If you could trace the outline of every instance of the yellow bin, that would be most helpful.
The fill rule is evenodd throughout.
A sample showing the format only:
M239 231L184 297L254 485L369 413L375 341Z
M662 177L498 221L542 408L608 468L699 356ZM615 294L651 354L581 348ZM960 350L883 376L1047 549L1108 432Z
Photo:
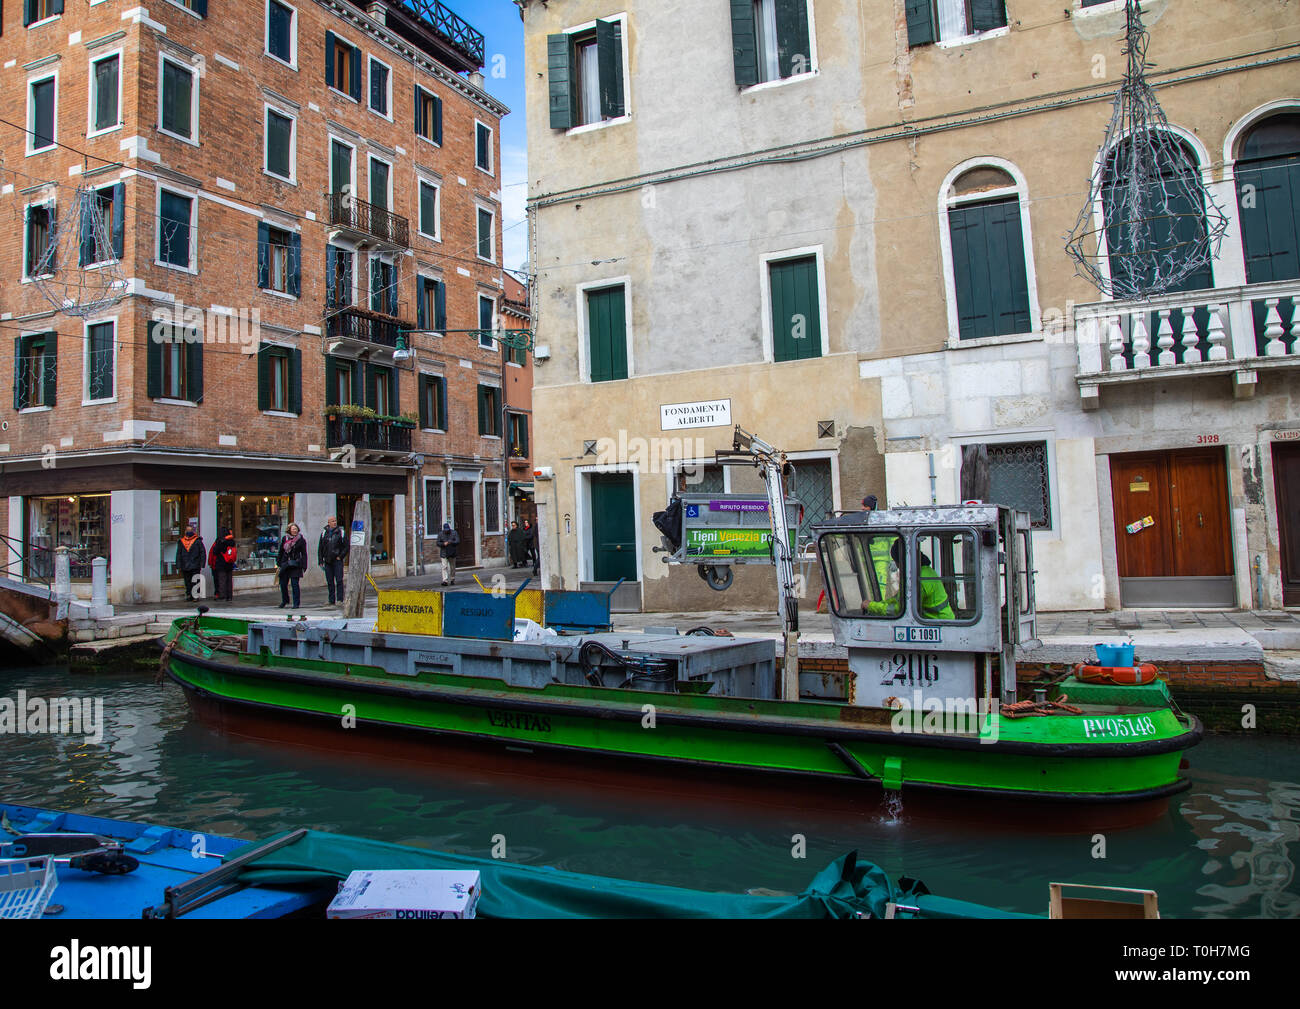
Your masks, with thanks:
M441 593L429 591L395 591L379 590L378 594L378 614L375 629L380 632L416 634L441 636L443 624L443 599Z

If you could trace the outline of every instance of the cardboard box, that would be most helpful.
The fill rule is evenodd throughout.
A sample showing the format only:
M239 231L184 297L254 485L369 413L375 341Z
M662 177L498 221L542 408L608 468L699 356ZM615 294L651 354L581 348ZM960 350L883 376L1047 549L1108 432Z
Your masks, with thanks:
M476 871L405 870L358 870L351 873L327 909L327 919L403 919L474 918L481 889L480 874Z

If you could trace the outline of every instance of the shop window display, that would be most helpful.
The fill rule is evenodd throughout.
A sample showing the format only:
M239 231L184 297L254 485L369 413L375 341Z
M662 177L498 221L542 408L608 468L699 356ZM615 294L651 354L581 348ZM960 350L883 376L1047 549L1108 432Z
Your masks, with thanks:
M238 552L235 574L263 571L273 571L276 567L279 543L292 519L292 495L217 494L217 536L227 528L232 529Z
M92 560L98 556L110 561L109 494L28 498L26 540L35 548L29 552L27 563L27 578L51 579L55 576L53 548L64 546L70 549L71 578L78 580L89 580L92 575Z

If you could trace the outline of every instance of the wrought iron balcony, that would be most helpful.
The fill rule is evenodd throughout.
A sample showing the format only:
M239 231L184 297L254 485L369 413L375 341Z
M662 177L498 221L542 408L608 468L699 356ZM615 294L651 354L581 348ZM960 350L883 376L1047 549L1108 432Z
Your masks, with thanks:
M412 428L404 425L342 417L326 421L326 444L328 449L341 449L351 446L361 455L384 456L404 456L410 454L412 443Z
M326 318L326 335L330 340L348 339L388 348L396 348L399 328L412 328L395 318L383 316L354 307L348 307Z
M436 59L458 72L473 72L481 69L484 63L484 35L439 0L380 0L387 8L385 22L389 29L417 44ZM352 1L367 9L370 5L359 0Z
M1098 406L1100 386L1187 375L1232 374L1237 397L1253 396L1258 370L1300 366L1300 280L1287 281L1171 294L1143 301L1097 303L1075 307L1078 360L1077 380L1085 409Z
M360 200L353 194L340 192L327 194L329 219L330 226L349 232L352 237L363 242L378 242L391 247L404 249L409 247L409 222L407 218L393 213L384 208Z

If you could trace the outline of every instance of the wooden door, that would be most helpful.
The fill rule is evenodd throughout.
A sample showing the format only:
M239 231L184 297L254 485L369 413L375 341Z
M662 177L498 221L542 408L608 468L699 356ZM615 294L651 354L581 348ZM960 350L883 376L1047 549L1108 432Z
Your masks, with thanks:
M1230 536L1227 479L1224 455L1221 450L1211 449L1204 451L1183 451L1170 454L1171 557L1174 576L1230 576L1233 570Z
M1300 605L1300 445L1274 445L1274 469L1280 544L1284 603L1288 606Z
M637 581L635 512L632 475L619 473L591 475L591 494L593 573L594 580L612 582L622 578L630 582Z
M1165 452L1147 454L1111 456L1111 472L1118 570L1120 578L1167 577L1173 573L1168 531L1170 526L1169 467ZM1130 533L1127 527L1149 517L1155 524Z
M457 554L458 562L462 564L474 564L477 559L477 528L475 519L474 494L474 483L459 480L453 481L452 506L452 524L459 537L459 545Z

